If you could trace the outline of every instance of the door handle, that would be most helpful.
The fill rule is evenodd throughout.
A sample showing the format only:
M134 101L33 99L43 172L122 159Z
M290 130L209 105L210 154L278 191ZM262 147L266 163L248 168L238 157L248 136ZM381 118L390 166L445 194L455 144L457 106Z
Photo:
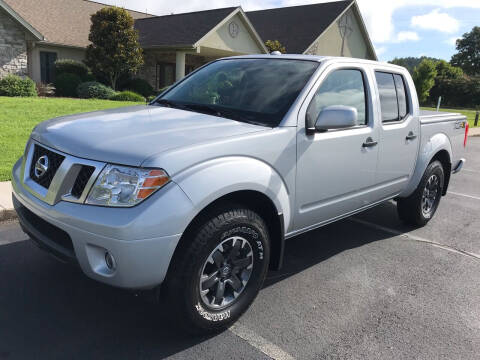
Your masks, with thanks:
M416 136L411 130L406 137L406 140L413 140L417 138L417 134Z
M379 143L376 141L372 141L374 140L370 137L368 137L364 143L363 142L362 147L366 148L367 147L372 147L377 145Z

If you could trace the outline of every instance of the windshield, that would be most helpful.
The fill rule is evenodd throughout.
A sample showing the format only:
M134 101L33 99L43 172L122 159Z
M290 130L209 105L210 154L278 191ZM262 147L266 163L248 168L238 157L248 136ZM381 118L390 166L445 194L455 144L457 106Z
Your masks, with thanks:
M217 61L203 68L196 72L155 101L155 103L165 106L176 107L192 111L202 112L237 120L276 128L318 66L318 62L310 61L283 59L261 59L228 59Z

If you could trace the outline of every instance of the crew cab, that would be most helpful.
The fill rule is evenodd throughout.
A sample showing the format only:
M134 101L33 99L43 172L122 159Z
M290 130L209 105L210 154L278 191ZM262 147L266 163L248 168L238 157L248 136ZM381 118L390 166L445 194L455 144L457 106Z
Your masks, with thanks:
M423 226L431 219L448 187L450 175L462 169L468 129L466 118L458 114L420 112L414 84L406 69L394 65L357 59L295 55L258 55L220 59L196 70L161 94L149 104L62 117L40 123L32 132L23 156L13 167L13 201L23 230L42 248L61 260L77 264L87 276L110 285L132 289L159 289L170 314L178 319L177 323L197 332L217 331L228 327L248 308L261 288L268 270L281 268L286 239L357 213L391 199L396 201L400 218L407 223Z

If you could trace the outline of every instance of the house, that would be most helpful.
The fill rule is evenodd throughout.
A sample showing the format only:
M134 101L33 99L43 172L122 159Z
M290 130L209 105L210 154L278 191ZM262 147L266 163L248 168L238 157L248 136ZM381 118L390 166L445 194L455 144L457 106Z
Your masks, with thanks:
M139 32L139 40L145 54L145 64L136 76L146 79L156 90L171 84L196 68L208 62L221 57L244 54L267 53L264 41L269 40L279 40L286 48L288 53L295 53L354 57L370 59L376 59L375 51L355 0L333 2L246 12L240 7L234 7L160 16L128 10L135 20L135 27ZM54 80L53 64L55 60L64 58L82 60L85 54L90 26L90 15L107 5L87 0L0 0L0 77L10 73L29 76L36 82L50 83Z

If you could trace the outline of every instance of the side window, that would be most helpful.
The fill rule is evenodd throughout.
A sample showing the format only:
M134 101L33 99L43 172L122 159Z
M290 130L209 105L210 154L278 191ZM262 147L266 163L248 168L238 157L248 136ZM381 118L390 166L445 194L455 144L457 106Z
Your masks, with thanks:
M366 125L366 101L365 88L363 76L361 70L345 69L333 71L323 82L317 90L307 110L307 117L312 120L317 118L320 112L327 106L339 105L350 106L356 108L358 113L358 125Z
M404 80L402 76L397 74L394 74L395 86L396 86L398 101L399 110L399 114L400 120L404 119L407 116L408 112L408 108L407 95Z
M399 117L399 111L397 99L397 93L393 75L394 74L382 72L375 72L377 84L379 92L381 109L382 122L387 122L398 121Z

